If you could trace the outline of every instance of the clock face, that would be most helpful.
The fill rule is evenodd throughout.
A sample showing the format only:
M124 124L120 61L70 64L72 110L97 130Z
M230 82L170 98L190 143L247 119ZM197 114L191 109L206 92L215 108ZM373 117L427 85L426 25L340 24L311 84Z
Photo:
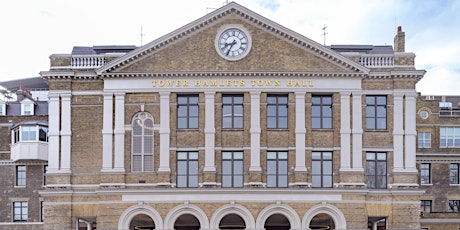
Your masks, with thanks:
M216 38L216 49L220 56L228 60L234 61L239 60L246 56L249 52L251 45L251 39L248 32L242 28L234 27L229 27L231 28L226 28L219 33Z

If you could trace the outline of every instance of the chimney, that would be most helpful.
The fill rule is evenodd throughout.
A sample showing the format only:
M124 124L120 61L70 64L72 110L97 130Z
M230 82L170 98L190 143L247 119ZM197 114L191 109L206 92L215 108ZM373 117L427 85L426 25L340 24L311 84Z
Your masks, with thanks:
M405 52L405 32L402 31L402 27L400 26L398 26L397 31L397 33L394 38L394 51L397 52Z

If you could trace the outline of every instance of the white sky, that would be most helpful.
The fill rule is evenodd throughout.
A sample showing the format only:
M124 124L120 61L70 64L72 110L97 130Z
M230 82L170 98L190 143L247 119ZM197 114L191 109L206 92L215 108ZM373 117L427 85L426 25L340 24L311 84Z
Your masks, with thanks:
M216 8L223 6L225 0L132 0L128 1L114 0L15 0L0 3L0 24L2 51L0 58L0 81L39 76L40 71L49 70L49 55L59 53L70 53L73 46L114 45L141 45L141 26L143 30L143 45L197 19ZM322 26L327 25L326 45L337 44L353 44L392 45L397 26L401 26L406 34L406 52L416 53L416 69L427 69L427 74L417 85L417 90L425 95L460 95L460 1L450 0L320 0L235 0L240 4L323 45Z

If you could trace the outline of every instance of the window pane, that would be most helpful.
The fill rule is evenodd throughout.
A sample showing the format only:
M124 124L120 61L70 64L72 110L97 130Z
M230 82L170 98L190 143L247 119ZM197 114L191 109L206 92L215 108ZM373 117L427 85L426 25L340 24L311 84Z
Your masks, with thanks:
M323 187L332 187L332 176L323 176Z
M279 120L278 128L284 128L284 129L288 127L287 123L288 121L287 117L280 117Z
M270 104L276 104L276 97L272 96L267 96L267 103Z
M198 104L198 96L190 96L189 99L189 104Z
M366 118L366 128L369 129L375 129L375 118Z
M321 187L321 176L318 176L312 175L312 186L315 187Z
M146 155L148 156L144 156L144 171L153 171L153 156L151 155Z
M376 104L381 105L386 105L386 97L384 96L378 96L377 99Z
M189 116L198 116L198 106L190 106L189 109Z
M267 128L276 128L277 122L276 123L276 118L274 117L267 117Z
M288 180L287 175L280 175L278 178L279 182L278 180L278 187L287 187L288 185Z
M276 175L267 175L267 187L276 187Z
M230 187L232 186L231 182L232 184L232 176L230 175L223 175L222 178L222 187Z
M373 96L367 96L366 99L366 104L375 104L375 97Z
M243 187L243 176L235 176L234 179L234 187Z
M312 106L312 116L317 117L319 117L321 114L321 107L319 106Z
M196 175L194 176L189 176L189 187L198 187L198 176Z
M377 108L377 117L386 117L386 108L385 108L381 106L380 106L378 107Z
M222 121L223 121L222 124L223 122L222 127L225 128L233 128L232 125L232 118L230 117L224 117Z
M286 96L278 96L278 104L287 104L288 97Z
M323 106L322 109L322 115L325 116L329 117L332 116L332 108L328 106Z
M281 159L287 159L288 155L287 152L278 152L278 158Z
M234 127L232 128L243 128L243 117L238 117L234 118Z
M267 164L267 174L276 174L276 161L268 161Z
M178 118L178 122L177 126L179 129L183 128L187 128L187 118Z
M198 128L198 119L197 117L195 118L190 118L189 128Z
M234 164L234 174L242 174L243 172L243 161L235 161Z
M332 161L323 161L323 173L329 175L333 174L332 173Z
M196 161L190 161L189 164L189 170L188 170L190 175L198 175L198 162Z
M187 173L187 162L185 161L178 161L177 164L177 174L180 175L186 175Z
M132 159L133 159L133 171L142 171L142 159L140 155L134 155Z
M232 162L230 161L223 161L222 164L222 172L224 175L231 174L232 172Z
M321 118L312 118L312 127L313 129L320 128L321 128Z
M278 115L281 116L287 116L288 114L288 110L287 106L282 105L278 107Z
M267 108L267 116L276 116L276 106L270 105L268 105Z
M369 107L366 107L366 117L375 117L375 107L371 106L367 106Z
M183 176L179 175L177 177L177 187L186 187L187 185L187 176Z
M198 158L198 152L189 152L188 155L189 155L189 159L193 159L197 160Z
M321 162L319 161L313 161L312 164L312 174L318 175L321 174Z
M328 129L332 128L332 118L323 118L323 128Z

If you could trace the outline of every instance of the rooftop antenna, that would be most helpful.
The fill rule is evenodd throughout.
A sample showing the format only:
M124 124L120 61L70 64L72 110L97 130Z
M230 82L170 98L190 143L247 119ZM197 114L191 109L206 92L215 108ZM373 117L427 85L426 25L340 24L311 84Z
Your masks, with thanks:
M145 34L143 34L143 29L141 25L140 31L140 35L139 33L141 43L141 47L143 44L143 36L145 36Z
M326 35L329 33L326 33L326 29L327 27L324 23L323 29L322 27L323 32L322 37L323 35L323 42L324 44L322 45L326 46Z

